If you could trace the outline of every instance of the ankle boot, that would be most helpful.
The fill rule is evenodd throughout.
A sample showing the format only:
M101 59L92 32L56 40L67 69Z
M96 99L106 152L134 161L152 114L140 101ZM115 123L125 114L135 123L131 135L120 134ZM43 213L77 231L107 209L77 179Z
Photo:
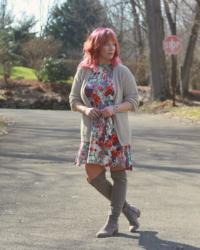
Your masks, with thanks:
M117 231L118 233L118 219L122 210L125 201L127 186L127 179L126 172L124 171L118 171L114 172L111 172L111 176L113 180L113 184L110 201L111 201L110 206L110 212L107 220L105 224L96 235L98 237L102 237L113 236Z
M118 234L118 221L114 218L113 218L112 214L109 214L107 218L106 222L102 228L96 233L96 237L99 238L109 237L114 236L117 232Z
M106 170L104 169L97 177L93 179L89 182L88 180L89 185L90 184L97 190L105 197L109 200L111 200L111 195L113 186L110 181L106 179L106 175L105 174ZM139 209L132 205L131 205L126 201L125 201L123 206L122 211L125 216L129 222L129 231L132 232L136 231L139 227L139 225L138 218L139 218L141 213Z
M128 204L123 208L123 212L126 218L128 219L129 223L129 230L130 232L134 232L138 229L140 225L138 221L138 217L139 218L141 213L139 209L132 205Z

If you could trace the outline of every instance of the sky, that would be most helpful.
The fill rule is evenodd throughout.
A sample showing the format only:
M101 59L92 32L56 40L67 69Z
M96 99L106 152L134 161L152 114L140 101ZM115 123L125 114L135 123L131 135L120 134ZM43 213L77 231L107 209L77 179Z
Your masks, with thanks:
M56 3L60 4L64 0L7 0L8 8L9 11L10 9L12 14L13 13L15 20L15 21L23 19L25 16L29 16L33 15L38 21L36 25L32 30L34 32L40 33L40 29L41 25L45 25L47 18L48 9L49 9ZM40 2L41 4L41 12L40 9Z
M41 26L45 25L47 20L48 12L51 8L53 5L57 4L59 5L65 1L66 0L6 0L8 5L8 10L11 10L11 14L12 12L15 20L17 24L17 21L22 19L26 16L35 16L36 20L38 21L34 28L30 31L36 32L38 36L40 34ZM41 5L41 10L40 8Z

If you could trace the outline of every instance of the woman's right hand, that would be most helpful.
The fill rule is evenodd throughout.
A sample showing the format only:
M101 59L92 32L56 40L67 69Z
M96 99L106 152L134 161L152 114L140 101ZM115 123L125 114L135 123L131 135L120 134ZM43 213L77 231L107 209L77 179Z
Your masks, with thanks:
M101 115L101 111L98 109L93 107L89 108L91 107L85 107L84 112L85 115L93 119L98 119Z

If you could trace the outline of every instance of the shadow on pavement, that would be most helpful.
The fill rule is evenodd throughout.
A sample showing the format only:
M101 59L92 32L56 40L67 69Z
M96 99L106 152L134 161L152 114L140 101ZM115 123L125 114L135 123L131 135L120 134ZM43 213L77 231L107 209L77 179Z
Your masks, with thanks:
M115 236L118 237L122 237L129 238L138 239L139 243L139 246L142 246L144 249L149 250L200 250L200 248L185 244L178 242L171 241L159 239L156 235L159 232L153 231L138 231L133 235L123 233L119 233Z
M151 165L137 164L136 162L136 168L140 169L153 170L165 171L178 172L182 172L195 173L199 174L200 173L200 169L194 168L179 167L171 166L170 167L166 166L161 166Z

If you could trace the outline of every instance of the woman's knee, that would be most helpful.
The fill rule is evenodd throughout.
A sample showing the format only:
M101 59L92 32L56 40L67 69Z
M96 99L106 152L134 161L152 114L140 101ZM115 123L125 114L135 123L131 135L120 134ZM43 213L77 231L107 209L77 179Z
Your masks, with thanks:
M91 180L95 178L100 174L103 172L101 171L105 171L105 168L99 165L95 164L86 164L85 167L87 175L87 181L90 182L91 182Z
M111 178L114 180L112 181L119 180L125 182L127 182L127 175L126 170L121 170L117 171L111 171Z
M110 168L110 172L121 171L125 171L125 168L123 167L118 167L120 166L116 167L112 167Z

